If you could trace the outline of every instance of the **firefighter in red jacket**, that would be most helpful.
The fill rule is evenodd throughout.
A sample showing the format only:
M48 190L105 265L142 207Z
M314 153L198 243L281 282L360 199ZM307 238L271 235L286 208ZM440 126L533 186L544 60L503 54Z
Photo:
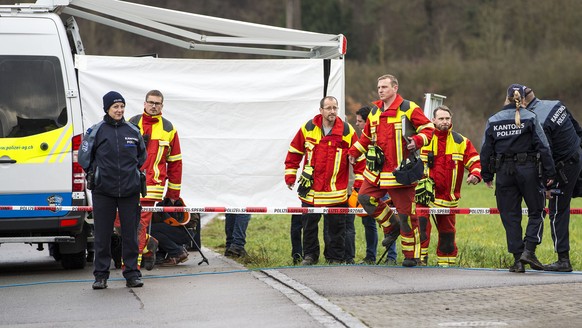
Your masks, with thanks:
M172 204L180 198L182 174L182 157L178 133L170 121L162 117L162 112L164 97L159 90L151 90L146 95L144 105L144 112L131 118L130 122L138 126L146 142L147 158L141 169L146 171L147 196L141 199L141 206L153 206L167 197ZM149 235L147 231L152 218L152 212L142 212L138 232L139 250L143 260L142 265L147 270L151 270L155 263L155 255L158 244L157 240Z
M341 120L337 115L339 109L337 99L331 96L326 96L320 102L320 113L303 125L292 140L285 162L285 181L289 189L293 189L298 169L303 161L303 170L299 180L298 194L303 207L347 207L349 174L348 150L357 140L355 129L348 123ZM328 263L342 263L344 256L345 232L347 213L337 214L324 214L324 223L328 228L328 235L325 241L324 257ZM302 215L304 258L301 265L312 265L318 263L320 252L318 233L318 225L322 214L307 213ZM365 162L361 161L353 167L356 175L355 187L359 187Z
M433 110L433 117L432 121L436 128L431 143L421 149L421 159L426 163L425 170L426 175L434 181L434 194L435 198L432 204L425 204L432 207L457 208L461 194L461 188L464 178L465 168L470 172L465 182L475 185L481 181L481 166L479 154L469 139L452 130L452 113L447 106L442 105ZM455 227L456 219L455 214L437 214L433 216L436 223L438 234L437 259L438 266L447 266L455 265L458 251L455 239ZM419 220L421 232L421 257L423 265L427 263L431 229L431 223L427 215L420 215Z
M397 181L394 172L404 159L406 161L410 154L430 142L434 128L430 120L424 115L423 111L416 103L403 99L398 93L398 81L393 75L384 75L378 78L378 94L380 99L373 103L373 107L369 115L363 132L359 139L349 151L350 157L350 162L355 162L362 154L366 154L366 169L364 173L364 181L360 189L358 200L366 212L375 218L384 229L385 238L382 243L385 247L391 245L398 237L402 236L401 244L404 258L402 265L407 267L416 266L420 260L420 239L414 199L416 182L402 184ZM392 201L398 212L397 216L392 211L381 199L387 192L390 196ZM411 125L416 135L406 136L403 122Z

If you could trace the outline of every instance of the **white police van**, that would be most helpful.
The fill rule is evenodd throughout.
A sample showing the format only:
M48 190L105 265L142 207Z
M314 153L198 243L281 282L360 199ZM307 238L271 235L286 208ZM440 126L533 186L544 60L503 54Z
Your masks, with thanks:
M40 7L34 8L24 5L0 6L0 102L0 206L28 205L33 206L79 206L88 205L83 171L76 159L83 132L79 91L66 29L59 16ZM38 244L38 249L42 250L45 243L49 244L53 256L67 269L83 268L86 263L87 240L90 233L90 227L86 222L87 212L22 210L14 211L0 210L0 243L19 242Z

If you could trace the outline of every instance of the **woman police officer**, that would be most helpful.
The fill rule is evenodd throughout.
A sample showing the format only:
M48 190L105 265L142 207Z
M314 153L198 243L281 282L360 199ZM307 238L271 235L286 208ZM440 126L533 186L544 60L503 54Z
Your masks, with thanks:
M482 165L482 177L487 186L491 189L494 175L496 174L495 191L497 205L506 233L508 251L514 255L515 263L509 268L510 272L525 272L524 264L529 264L534 270L543 270L543 266L536 257L535 252L536 246L541 243L543 224L545 200L545 187L553 184L556 173L548 142L542 127L535 114L525 109L523 105L523 100L526 95L525 88L520 85L511 85L507 91L507 97L504 107L488 119L485 129L480 157ZM522 211L520 206L524 199L528 209L528 221L524 239L521 224ZM537 165L542 165L540 170Z

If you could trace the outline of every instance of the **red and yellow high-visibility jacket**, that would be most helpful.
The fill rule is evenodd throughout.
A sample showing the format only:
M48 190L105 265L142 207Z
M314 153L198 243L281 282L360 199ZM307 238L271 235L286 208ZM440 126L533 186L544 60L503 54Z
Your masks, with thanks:
M146 171L147 194L146 198L158 201L163 199L166 180L168 180L168 184L165 197L173 199L179 199L180 197L182 174L182 158L180 144L177 131L171 122L160 115L151 116L144 112L142 115L138 115L131 118L129 121L138 126L147 144L147 158L141 169Z
M313 166L313 185L305 198L299 197L301 201L316 206L326 206L342 204L347 202L349 175L348 149L358 140L355 130L350 124L337 117L333 127L328 135L323 136L322 115L317 115L311 120L304 124L297 133L291 143L285 161L285 181L288 186L295 183L298 169L302 161L304 167L308 165ZM359 188L363 180L361 175L365 165L365 161L359 161L354 167L354 172L356 176L354 187Z
M418 147L426 145L431 141L434 126L424 114L422 109L415 103L411 101L405 100L398 94L392 104L386 109L383 108L383 101L379 100L373 103L373 107L368 116L364 130L358 141L351 148L349 152L354 158L359 158L361 154L366 154L369 145L373 144L372 140L376 139L376 145L381 148L385 156L385 161L382 170L378 172L370 171L367 167L363 175L367 181L382 188L391 188L401 186L396 180L393 172L400 164L402 160L408 158L409 152L406 147L408 142L404 137L404 133L402 123L404 115L406 121L411 123L416 133L412 137Z
M435 183L435 200L433 203L438 207L446 207L450 208L457 207L461 196L460 192L464 179L465 168L473 175L477 177L481 180L481 166L479 154L469 139L458 133L451 130L452 128L445 131L435 130L431 143L421 149L420 157L426 164L428 161L428 154L433 151L434 157L434 164L431 169L425 164L425 174L432 178Z

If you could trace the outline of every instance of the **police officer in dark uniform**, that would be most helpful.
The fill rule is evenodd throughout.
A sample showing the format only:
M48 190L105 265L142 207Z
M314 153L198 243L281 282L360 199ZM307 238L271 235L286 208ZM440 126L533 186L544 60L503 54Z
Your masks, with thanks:
M83 138L83 142L78 154L78 159L80 164L93 182L90 188L92 192L95 241L94 278L93 289L106 289L110 271L111 257L111 238L117 211L120 216L122 240L122 255L124 263L123 275L126 280L126 286L131 288L142 287L143 283L137 261L139 252L138 247L137 231L140 215L140 200L141 182L139 169L146 160L146 153L144 140L138 128L124 119L125 101L122 95L115 91L111 91L103 96L103 108L106 113L102 121L89 128Z
M569 257L569 240L570 204L576 182L582 168L582 151L580 147L580 137L582 133L582 129L577 121L573 117L564 104L557 100L541 100L536 98L534 93L529 87L525 87L525 96L526 108L533 111L537 116L542 126L551 147L552 155L557 172L555 190L549 193L549 210L551 233L555 250L558 254L558 261L543 268L548 271L572 272L572 268Z
M556 173L548 142L541 125L534 113L525 109L523 105L525 94L525 87L512 85L507 89L507 99L503 108L488 119L484 134L480 157L482 168L481 174L484 182L491 188L494 175L496 174L495 191L496 199L502 222L506 231L506 236L508 251L514 255L515 263L509 268L510 272L525 272L524 264L529 264L534 270L543 270L544 266L540 263L535 254L536 246L541 243L543 225L545 198L545 187L553 184ZM528 222L524 239L521 224L522 215L521 206L524 199L528 209ZM537 169L539 163L542 169Z

